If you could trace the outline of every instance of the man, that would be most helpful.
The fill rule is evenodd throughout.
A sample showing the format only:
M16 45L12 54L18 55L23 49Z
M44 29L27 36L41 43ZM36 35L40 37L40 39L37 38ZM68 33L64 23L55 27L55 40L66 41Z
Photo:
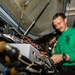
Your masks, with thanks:
M58 74L59 72L59 75L75 75L75 28L69 28L68 23L67 25L68 20L64 14L62 13L58 13L54 15L53 18L52 23L54 28L61 32L62 33L59 37L57 41L56 47L54 52L51 58L54 62L54 64L57 64L61 62L62 66L61 64L62 68L59 70ZM52 43L52 40L51 41Z

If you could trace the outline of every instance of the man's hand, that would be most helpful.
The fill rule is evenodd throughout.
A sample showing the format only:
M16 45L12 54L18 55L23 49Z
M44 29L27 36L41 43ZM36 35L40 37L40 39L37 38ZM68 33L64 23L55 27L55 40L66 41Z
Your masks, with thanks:
M51 59L55 62L53 63L56 64L62 61L63 59L62 58L62 54L55 54L57 55L53 55L50 59Z
M63 61L62 54L57 54L53 55L50 59L51 59L55 62L53 63L56 64L62 61ZM70 60L70 56L67 54L66 53L67 59L66 57L66 61L69 61Z
M50 46L53 42L56 42L56 37L53 37L49 43Z

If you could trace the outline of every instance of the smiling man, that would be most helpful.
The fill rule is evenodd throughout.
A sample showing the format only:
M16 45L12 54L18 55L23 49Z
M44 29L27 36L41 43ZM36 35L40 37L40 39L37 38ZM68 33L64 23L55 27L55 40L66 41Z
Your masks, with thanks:
M67 21L68 23L68 20L64 14L62 13L56 13L53 17L52 23L54 28L61 32L62 33L59 37L57 41L57 45L56 46L55 51L52 56L51 59L55 62L53 63L57 64L61 62L61 66L62 66L58 73L60 74L58 75L75 75L75 28L71 28L69 27Z

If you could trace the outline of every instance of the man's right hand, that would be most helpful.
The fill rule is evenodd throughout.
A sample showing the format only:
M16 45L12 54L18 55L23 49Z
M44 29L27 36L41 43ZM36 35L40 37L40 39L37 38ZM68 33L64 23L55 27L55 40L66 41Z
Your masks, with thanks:
M53 37L49 43L50 46L52 43L56 42L56 37Z

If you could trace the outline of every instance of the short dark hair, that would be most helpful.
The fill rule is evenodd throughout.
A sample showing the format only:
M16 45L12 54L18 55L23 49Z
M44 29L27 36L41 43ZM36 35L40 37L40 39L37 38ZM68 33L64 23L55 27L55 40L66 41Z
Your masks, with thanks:
M53 20L60 16L62 19L65 19L66 17L64 13L60 12L58 13L57 13L54 15L52 19ZM52 21L52 25L54 29L56 29L53 23L53 21Z
M53 20L60 16L60 18L61 16L64 20L66 17L64 13L57 13L53 16Z

